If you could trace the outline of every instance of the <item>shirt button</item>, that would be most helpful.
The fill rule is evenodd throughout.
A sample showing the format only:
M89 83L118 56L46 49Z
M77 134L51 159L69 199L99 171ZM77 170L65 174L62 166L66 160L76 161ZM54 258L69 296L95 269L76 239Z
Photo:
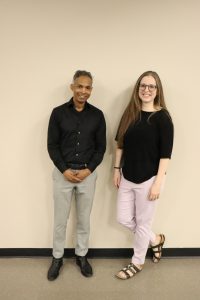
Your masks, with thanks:
M78 154L75 155L78 156Z
M80 131L78 131L78 134L80 134Z
M77 145L79 146L80 143L78 141Z

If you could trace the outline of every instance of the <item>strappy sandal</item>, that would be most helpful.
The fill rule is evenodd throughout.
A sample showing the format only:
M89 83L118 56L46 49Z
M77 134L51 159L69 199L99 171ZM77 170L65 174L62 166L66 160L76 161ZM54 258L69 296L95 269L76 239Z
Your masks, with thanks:
M160 235L160 243L154 246L151 246L151 250L152 250L153 257L152 259L154 263L158 263L160 260L162 256L162 249L165 241L165 237L164 234L160 234L159 237ZM159 254L157 257L156 254Z
M142 270L137 267L132 263L129 264L129 265L119 271L118 274L114 275L118 278L124 280L131 278L137 274L137 273L141 271ZM125 276L118 275L122 272L124 275Z

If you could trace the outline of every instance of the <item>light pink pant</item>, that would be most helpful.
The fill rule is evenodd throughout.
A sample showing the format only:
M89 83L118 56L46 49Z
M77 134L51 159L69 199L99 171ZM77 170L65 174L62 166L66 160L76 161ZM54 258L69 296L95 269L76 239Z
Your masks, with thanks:
M135 234L134 245L134 254L131 261L135 264L144 264L145 258L148 248L150 242L155 242L156 237L155 233L152 232L151 227L156 207L157 201L152 201L148 200L149 191L155 177L152 178L140 184L136 184L127 180L122 176L120 184L118 193L117 214L117 218L118 222L127 227Z

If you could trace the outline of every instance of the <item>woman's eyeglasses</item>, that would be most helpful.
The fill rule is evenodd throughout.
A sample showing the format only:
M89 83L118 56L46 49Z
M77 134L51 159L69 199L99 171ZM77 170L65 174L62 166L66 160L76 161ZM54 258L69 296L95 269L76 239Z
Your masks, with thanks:
M149 88L147 89L151 92L156 91L154 90L158 87L155 85L151 84L147 85L145 84L140 84L139 87L142 91L146 90L147 86Z

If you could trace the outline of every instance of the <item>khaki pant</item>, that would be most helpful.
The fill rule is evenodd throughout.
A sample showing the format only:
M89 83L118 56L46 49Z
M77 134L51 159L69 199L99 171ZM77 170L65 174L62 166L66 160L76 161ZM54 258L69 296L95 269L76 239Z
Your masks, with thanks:
M75 250L75 254L81 256L85 256L88 251L89 236L90 230L90 215L92 207L95 189L96 180L97 176L96 171L90 174L86 179L79 183L72 183L66 180L61 172L56 168L55 168L53 172L53 179L54 201L54 224L53 247L53 256L56 258L60 258L64 255L64 250L66 237L66 233L67 221L69 216L73 194L75 195L76 208L77 222L76 235L77 233L77 242Z

